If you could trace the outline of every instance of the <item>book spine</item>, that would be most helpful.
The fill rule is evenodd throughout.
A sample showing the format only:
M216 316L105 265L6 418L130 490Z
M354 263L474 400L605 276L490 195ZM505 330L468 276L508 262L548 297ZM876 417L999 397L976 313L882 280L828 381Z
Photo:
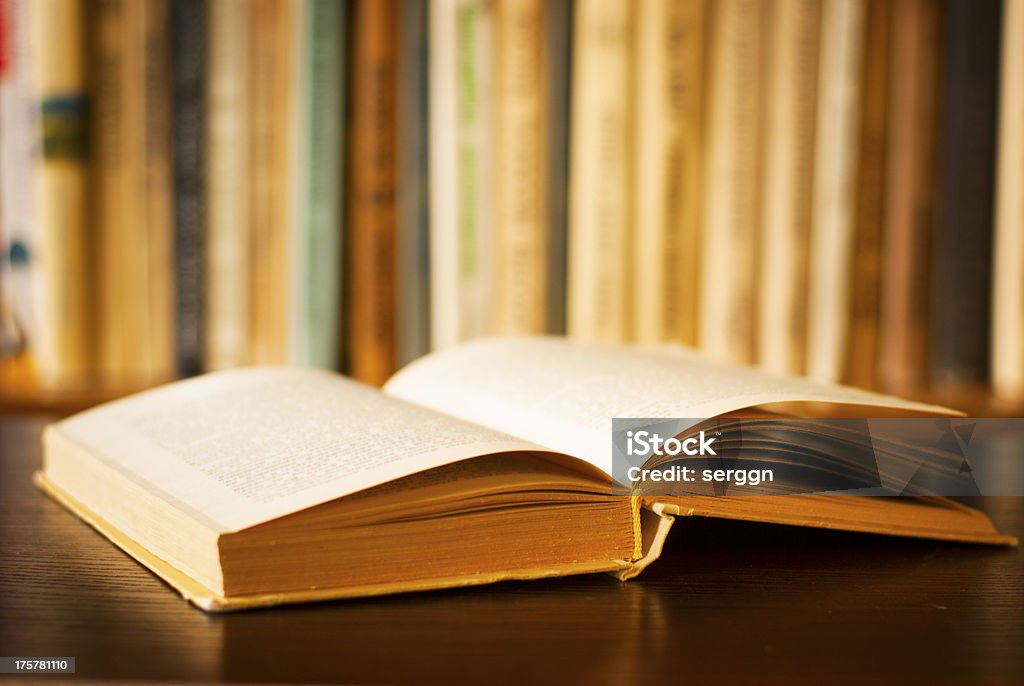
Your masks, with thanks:
M205 272L207 276L204 319L206 368L212 370L244 365L250 361L250 188L249 80L250 30L248 4L243 0L220 0L209 3L206 87L206 194L207 226Z
M293 157L291 153L295 129L291 120L292 87L295 70L293 63L295 28L294 3L277 0L256 0L250 3L251 34L249 67L250 91L251 223L251 357L254 364L280 364L286 360L287 327L287 254L289 235L294 219L289 206Z
M398 257L398 312L397 365L402 366L430 351L430 313L429 197L431 193L429 175L429 142L428 111L430 90L428 86L429 34L430 3L426 0L403 0L400 16L398 105L400 134L399 165L402 181L399 192Z
M494 13L493 182L493 205L491 262L494 278L491 331L500 335L542 333L547 326L548 276L548 248L546 196L545 116L543 0L495 0Z
M455 25L456 0L435 0L429 3L429 81L430 85L428 122L429 138L430 295L431 345L436 349L453 345L460 340L459 266L458 191L457 177L458 171L456 140L456 68Z
M26 77L32 81L40 108L24 123L33 129L22 131L24 144L42 144L32 154L36 164L10 172L26 176L25 198L10 198L12 203L22 202L36 227L11 225L14 239L23 243L26 260L18 269L28 269L25 280L15 284L17 298L23 286L27 287L24 308L17 308L25 319L39 384L44 387L72 387L87 384L91 372L89 250L86 153L87 149L86 75L84 67L85 7L80 0L51 0L23 4L19 16L20 33L28 42L19 53L28 59Z
M146 264L144 201L144 91L143 74L144 4L114 0L99 0L95 6L92 47L95 51L91 77L95 90L92 144L95 151L95 216L98 245L97 265L99 294L98 339L98 373L100 382L111 387L129 387L139 383L137 361L148 342L139 322L147 288L137 280L145 271L139 264Z
M763 8L759 0L724 0L713 4L710 15L707 138L704 195L704 231L699 338L702 349L713 359L745 363L753 361L756 349L756 283L760 195L763 29Z
M822 6L818 0L776 1L767 6L766 67L767 71L762 185L759 310L758 361L767 370L778 373L802 373L805 366L807 327L807 296L818 86L819 43L821 36Z
M350 229L348 251L351 281L348 290L348 337L351 374L357 379L380 386L394 370L395 363L396 177L396 133L395 88L397 21L396 0L358 0L353 15L352 88L359 96L352 99L348 149L350 157L348 225Z
M633 310L636 339L645 343L677 341L694 346L697 342L702 141L705 4L702 0L681 3L669 0L644 0L637 5L636 61L633 67L636 96L633 101L635 198L634 208L635 244L633 272Z
M569 244L567 329L570 335L583 340L615 342L629 338L629 281L632 208L631 84L634 19L631 3L621 0L578 0L575 4L573 47L573 87L571 119Z
M544 40L546 101L547 199L548 276L547 331L556 334L564 334L566 330L567 242L568 226L570 95L572 91L572 12L573 0L548 0L544 5Z
M307 0L303 4L299 37L299 64L298 133L301 139L298 146L297 229L293 253L293 335L290 357L295 363L326 368L338 368L341 356L343 228L343 213L340 191L343 187L344 61L345 4L328 0ZM359 92L362 99L370 98L369 93Z
M205 233L203 182L204 149L200 126L205 112L205 72L206 0L179 0L171 4L172 43L173 119L175 269L176 292L175 315L175 356L177 373L181 376L190 376L202 372L203 350L203 307L204 277L203 260Z
M137 283L145 297L140 301L139 329L146 342L136 361L138 379L148 385L166 382L172 377L174 370L174 291L173 175L171 118L172 97L170 51L170 0L146 0L143 6L144 20L140 59L143 64L143 138L142 150L145 157L141 175L144 185L144 198L141 215L146 229L143 238L145 260L137 260Z
M996 208L996 225L992 288L993 292L991 349L991 381L995 391L1000 397L1010 400L1024 400L1024 266L1024 0L1005 0L1002 45L1001 80L998 150L998 178Z
M815 159L808 299L807 374L831 381L839 381L845 367L847 337L850 329L849 312L853 235L853 222L860 136L860 99L863 80L863 64L866 6L861 0L826 0L822 6L822 45Z
M493 4L485 0L459 0L455 7L455 84L456 208L458 296L458 341L489 333L494 282L491 278L492 222L493 216L491 176L493 167L492 106L492 40Z
M45 228L36 218L37 199L47 167L40 155L40 98L46 95L38 92L46 85L38 82L44 76L34 61L48 56L35 54L31 33L34 11L42 15L52 8L47 4L30 5L27 0L3 0L0 4L0 148L0 296L0 358L19 358L23 363L28 361L27 350L52 372L39 371L41 376L55 382L60 377L60 363L56 356L54 332L47 330L46 307L46 280L39 254L43 247ZM69 100L58 109L52 106L53 132L69 137L61 142L72 142L77 102ZM77 107L80 127L82 111Z
M884 222L885 162L888 103L890 0L869 0L866 10L866 44L861 105L861 120L859 148L859 172L854 213L850 307L850 328L844 381L852 385L871 388L877 385L877 351L879 331L882 252L882 227Z
M936 0L894 0L890 39L891 61L889 88L888 146L886 152L882 290L879 347L879 380L884 390L909 394L923 387L927 354L929 259L932 233L935 139L935 105L938 87L939 6Z
M936 220L933 249L933 268L936 278L931 282L930 381L936 385L980 384L988 379L993 208L996 158L995 135L997 120L1002 2L996 1L945 0L943 7L941 72L943 80L939 108L936 195Z

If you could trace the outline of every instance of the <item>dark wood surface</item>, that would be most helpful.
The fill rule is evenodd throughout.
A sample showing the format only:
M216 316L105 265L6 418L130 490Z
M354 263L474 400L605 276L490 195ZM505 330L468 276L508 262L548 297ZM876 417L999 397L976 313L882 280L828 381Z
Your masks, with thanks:
M619 683L660 680L678 684L889 682L1024 683L1024 558L1019 550L911 541L881 537L706 520L681 521L673 531L665 557L638 579L625 584L599 575L210 616L190 607L154 576L35 489L29 478L40 461L39 435L43 420L0 418L0 656L76 656L76 679L281 682L434 683L488 682ZM1024 505L1021 498L993 498L979 502L1008 533L1024 535Z

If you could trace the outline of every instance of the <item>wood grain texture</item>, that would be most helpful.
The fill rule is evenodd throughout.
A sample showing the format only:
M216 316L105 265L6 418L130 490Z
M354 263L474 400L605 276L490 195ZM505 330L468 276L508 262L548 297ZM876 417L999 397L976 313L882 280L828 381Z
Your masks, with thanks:
M3 418L0 424L0 652L9 655L76 655L77 678L257 682L462 683L629 683L661 677L680 683L721 683L1020 682L1024 672L1024 560L1021 551L707 520L679 521L663 558L641 578L624 584L601 575L258 611L210 617L190 607L153 576L30 485L31 472L39 466L39 421ZM1024 535L1024 498L994 498L975 503L990 512L1001 530Z

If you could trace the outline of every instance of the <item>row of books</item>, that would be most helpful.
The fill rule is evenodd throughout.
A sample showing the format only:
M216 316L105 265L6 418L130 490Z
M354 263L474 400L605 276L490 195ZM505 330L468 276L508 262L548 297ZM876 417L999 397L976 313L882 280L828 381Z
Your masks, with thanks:
M552 332L590 341L683 342L721 359L907 393L934 385L991 383L1003 396L1024 396L1024 52L1024 0L351 0L0 0L2 185L0 192L2 343L7 353L27 352L43 385L143 385L208 369L276 361L339 368L373 384L430 350L482 335Z

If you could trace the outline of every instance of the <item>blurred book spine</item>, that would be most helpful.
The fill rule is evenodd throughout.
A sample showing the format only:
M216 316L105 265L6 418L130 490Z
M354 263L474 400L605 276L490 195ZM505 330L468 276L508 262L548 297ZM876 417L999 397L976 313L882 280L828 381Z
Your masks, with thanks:
M0 310L0 349L6 357L27 363L30 348L37 356L49 357L57 367L47 374L47 382L59 379L60 374L53 335L45 330L48 307L38 299L44 297L46 282L38 255L43 248L44 238L34 213L43 209L43 203L37 201L42 177L46 175L46 165L40 155L41 113L36 72L42 71L33 66L34 51L30 33L39 21L32 21L33 8L41 19L54 8L37 3L34 9L27 0L1 0L0 5L0 157ZM65 123L74 125L75 101L66 103ZM28 364L20 364L11 368L10 376L12 381ZM69 135L74 129L69 127L63 130ZM54 112L54 124L61 122ZM83 143L80 130L78 143Z
M631 263L633 182L632 165L632 83L634 48L634 7L625 0L578 0L574 3L572 98L570 128L568 297L567 304L567 328L569 335L582 340L617 342L631 338L630 273Z
M566 304L569 162L571 82L573 45L572 38L573 0L547 0L544 4L544 31L546 126L546 141L547 231L548 285L547 318L548 331L552 333L566 333Z
M635 201L632 208L635 244L631 274L635 336L638 341L648 343L677 341L692 345L697 343L698 289L700 271L701 171L703 160L704 55L706 4L703 0L681 3L670 0L644 0L637 5L634 75L636 93L633 102Z
M251 252L250 259L251 299L250 303L251 361L256 364L279 364L285 362L288 330L287 314L288 242L290 238L294 163L292 136L298 131L293 122L293 95L291 91L295 67L297 4L283 0L252 0L249 5L251 26L250 55L248 61L250 85L250 182Z
M251 28L248 3L244 0L219 0L209 4L209 34L207 59L206 182L207 234L206 239L205 368L214 370L247 364L250 360L251 242L250 192L251 160L249 59Z
M708 100L703 208L704 212L699 339L701 348L712 358L741 363L754 363L757 346L757 268L759 245L760 187L762 136L765 8L759 0L721 0L710 7L708 43Z
M542 333L547 327L548 275L548 213L547 209L545 108L544 11L542 0L494 0L493 115L494 124L492 193L493 203L491 254L493 293L489 328L497 335Z
M999 127L998 171L995 233L991 346L991 381L997 394L1007 400L1024 400L1024 284L1024 0L1004 0Z
M291 267L291 362L333 369L338 366L342 351L343 292L342 287L343 241L343 178L346 4L329 0L302 0L299 20L299 60L296 104L299 108L298 119L295 171L297 179L296 232L291 247L294 257Z
M805 367L807 325L809 257L818 102L822 6L818 0L775 0L766 6L766 84L768 92L764 104L764 142L760 216L761 236L758 311L759 316L758 361L767 370L782 373L802 373Z
M988 376L993 215L1002 1L943 0L941 75L943 80L939 108L935 219L931 294L930 361L930 383L940 387L984 382Z
M430 287L430 135L429 124L430 86L429 73L431 3L426 0L403 0L400 6L398 81L399 151L401 183L399 187L398 249L397 356L396 364L400 367L429 352L431 316Z
M84 64L85 4L78 0L47 0L23 4L31 25L32 48L29 59L35 75L33 79L39 102L38 133L23 130L22 134L30 140L40 135L37 163L29 168L5 170L15 175L28 177L25 200L34 201L29 232L35 239L28 252L31 276L29 301L34 325L28 332L40 385L50 388L64 386L81 387L90 381L90 331L94 322L90 308L93 271L87 219L88 212L87 163L88 142L86 81L87 76Z
M184 376L200 373L203 365L203 304L205 287L203 262L205 233L204 163L205 149L202 133L202 124L205 113L205 89L207 14L206 0L178 0L171 3L173 114L174 209L176 298L175 354L177 373Z
M353 8L352 87L353 96L348 138L350 172L348 176L348 250L349 278L347 290L348 346L351 376L370 384L381 385L396 368L396 306L397 137L396 132L397 0L357 0Z
M866 48L864 52L863 82L860 103L859 169L853 215L852 260L850 277L849 332L843 380L854 385L871 388L876 385L881 292L882 246L885 200L885 164L886 160L890 47L891 0L869 0L866 9Z
M807 374L821 379L838 382L845 367L845 357L849 331L849 310L853 240L853 226L859 147L866 4L861 0L825 0L822 5L822 42L816 139L808 296Z
M938 79L940 9L936 0L894 0L890 47L889 114L886 165L881 314L878 346L879 384L885 390L902 393L915 393L924 388L928 353L927 333L929 309L930 255L932 240L936 111Z

